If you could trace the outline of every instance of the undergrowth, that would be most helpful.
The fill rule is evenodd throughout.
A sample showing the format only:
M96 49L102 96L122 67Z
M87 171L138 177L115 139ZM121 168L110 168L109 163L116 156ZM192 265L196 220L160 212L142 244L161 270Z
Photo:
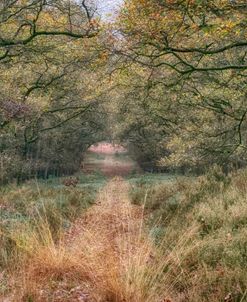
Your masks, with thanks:
M209 301L218 302L222 301L231 302L247 301L247 202L247 171L243 170L227 176L217 167L213 167L207 174L196 179L180 178L172 182L155 185L142 178L139 184L132 187L131 196L133 204L144 205L146 214L146 221L150 229L150 234L158 249L162 250L164 254L170 253L172 260L167 267L166 282L170 289L171 301L177 301L203 302Z
M113 179L97 195L96 204L82 215L95 199L95 192L106 182L101 175L91 175L87 185L85 176L81 176L79 185L74 188L62 186L62 181L50 180L45 183L35 183L2 188L0 202L0 300L7 296L10 302L72 302L77 301L100 302L221 302L247 302L247 203L247 170L239 171L227 176L218 168L214 167L205 175L197 178L181 177L174 178L160 175L143 175L130 178L128 184L120 178ZM130 191L131 205L129 201L128 191Z
M46 182L37 182L33 181L20 186L12 185L0 188L0 286L0 299L10 288L9 283L5 280L13 273L18 275L18 270L29 258L32 253L37 252L41 253L44 248L51 248L58 245L63 235L70 227L73 222L94 202L97 189L89 184L87 188L83 182L75 188L62 186L62 179L58 180L50 180Z

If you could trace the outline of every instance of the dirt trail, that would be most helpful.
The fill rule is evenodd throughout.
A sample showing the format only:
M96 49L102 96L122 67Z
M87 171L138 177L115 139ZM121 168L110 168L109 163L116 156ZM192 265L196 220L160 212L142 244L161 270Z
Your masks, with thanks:
M80 259L80 265L85 277L77 291L76 298L73 298L74 293L68 297L68 301L72 302L76 301L95 302L140 302L149 301L147 292L148 288L145 289L145 285L148 265L153 259L152 252L153 248L152 244L144 230L143 218L143 208L132 204L129 197L130 184L121 177L128 175L134 169L138 169L138 166L129 157L126 150L120 146L116 146L109 144L103 143L92 147L87 154L84 160L84 172L89 173L100 170L102 173L111 178L106 185L98 194L96 202L74 225L66 235L65 244L69 252L76 259Z
M76 257L81 259L87 277L81 291L85 295L86 288L86 296L82 296L82 301L93 302L140 302L149 301L148 296L150 296L149 289L145 287L148 265L153 261L153 246L144 230L144 212L143 208L132 204L129 195L130 185L121 177L130 174L133 169L140 170L135 162L132 161L123 147L105 143L101 143L91 148L86 156L84 170L89 173L99 169L102 173L111 178L104 188L99 191L95 205L90 208L74 225L70 230L66 238L66 244Z
M144 302L143 282L144 274L147 264L152 258L152 246L143 231L143 208L131 204L128 196L129 186L127 182L120 178L115 178L110 181L101 191L98 196L97 202L73 227L67 237L67 244L74 253L80 255L88 275L84 286L87 290L86 299L80 301L115 301L122 302L126 301Z
M53 244L40 250L28 267L24 284L24 292L32 292L36 302L148 302L160 302L160 288L154 286L157 273L156 254L153 244L145 230L144 223L144 208L132 204L129 196L130 184L119 176L112 177L114 172L118 175L124 175L136 165L129 159L126 166L126 157L117 156L113 153L98 159L104 162L103 167L108 168L107 175L111 177L108 182L98 193L95 204L82 215L63 236L59 246ZM113 163L109 165L108 156ZM112 167L117 165L117 170ZM94 166L98 164L97 160ZM95 161L95 154L93 160Z
M128 155L127 150L122 147L118 145L113 145L109 143L102 143L91 147L85 155L83 164L82 169L84 173L93 173L99 171L103 174L108 177L121 176L126 176L133 172L141 172L141 170L137 163L132 160Z

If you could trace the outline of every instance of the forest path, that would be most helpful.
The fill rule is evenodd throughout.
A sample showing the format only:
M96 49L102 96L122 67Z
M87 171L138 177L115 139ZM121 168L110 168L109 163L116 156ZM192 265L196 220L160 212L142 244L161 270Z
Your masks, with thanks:
M164 259L155 246L150 234L145 225L144 216L144 206L135 205L131 202L130 193L132 187L131 182L124 179L121 175L128 175L137 165L130 159L125 151L116 154L114 146L112 153L96 153L91 151L88 155L91 162L87 160L86 165L94 165L93 169L98 169L107 176L109 176L108 180L98 192L94 204L75 221L70 226L67 230L61 229L60 241L56 242L50 237L50 231L45 224L41 224L41 234L45 240L44 244L34 240L35 248L29 263L24 266L18 292L13 293L14 298L10 297L4 301L8 302L27 301L26 297L31 297L29 301L43 302L160 302L165 294L164 289L159 282L164 270ZM24 298L18 301L19 296Z
M124 177L127 176L133 172L141 172L141 170L137 163L130 158L126 149L119 145L114 145L110 143L99 143L99 144L92 146L85 155L84 158L82 171L87 174L90 173L99 172L108 177L120 176Z
M87 276L87 280L82 288L82 301L95 302L104 301L125 302L129 301L140 302L146 301L145 294L143 287L147 263L152 259L152 252L153 246L145 233L143 225L144 217L144 210L141 206L133 205L129 196L130 184L122 178L133 172L141 172L140 168L128 155L127 150L121 146L108 143L100 143L90 148L85 156L83 168L84 173L91 173L97 171L110 178L108 182L98 193L95 204L78 220L75 223L66 236L66 244L76 257L81 259Z
M143 283L147 264L152 258L152 251L153 247L143 229L143 209L142 207L131 204L129 197L129 184L120 177L115 177L107 183L105 187L99 192L96 204L93 206L76 222L67 235L66 244L72 253L81 259L87 278L82 290L81 301L115 301L119 302L130 301L141 302L146 301L145 297L146 293L143 290ZM80 301L71 299L70 301Z
M25 272L27 276L24 280L24 298L26 293L32 292L33 301L42 302L161 302L160 287L155 286L157 277L159 273L159 262L157 262L157 252L146 228L144 222L144 207L132 204L130 196L131 184L122 177L130 174L132 170L137 168L136 163L131 160L126 151L120 148L110 145L102 144L97 146L96 150L89 150L84 167L84 172L89 173L100 170L104 175L109 177L107 182L98 192L94 204L88 209L65 231L61 231L61 239L58 244L52 241L46 246L41 246ZM98 147L102 151L98 153Z

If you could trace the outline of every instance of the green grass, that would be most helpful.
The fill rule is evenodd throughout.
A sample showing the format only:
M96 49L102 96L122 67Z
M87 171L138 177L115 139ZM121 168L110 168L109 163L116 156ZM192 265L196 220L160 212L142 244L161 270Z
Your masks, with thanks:
M169 173L146 173L142 174L138 173L133 173L127 178L130 183L131 184L136 186L145 185L147 186L150 185L163 183L176 181L177 178L181 176L175 174Z
M88 187L93 189L95 187L96 189L102 186L106 183L107 179L101 172L102 171L97 171L95 172L90 174L86 174L81 172L74 175L76 178L77 176L79 180L78 187L84 188L82 187ZM39 179L38 181L38 185L52 188L56 189L57 188L61 188L62 185L63 187L63 180L67 178L68 177L59 177L61 178L53 177L48 178L50 179L44 180ZM29 182L33 185L35 185L35 181L33 181Z

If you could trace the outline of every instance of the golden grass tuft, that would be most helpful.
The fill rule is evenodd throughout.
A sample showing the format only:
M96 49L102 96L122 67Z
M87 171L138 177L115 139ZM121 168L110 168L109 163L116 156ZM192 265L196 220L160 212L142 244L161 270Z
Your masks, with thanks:
M39 302L52 301L57 302L61 301L120 302L157 302L169 297L170 284L168 284L170 271L168 267L169 263L173 263L178 268L180 264L183 246L188 237L178 240L176 254L170 252L165 254L163 250L156 247L145 226L144 207L132 205L129 199L129 185L119 177L109 182L104 189L100 191L96 204L89 209L81 218L76 221L73 227L55 243L46 221L40 221L39 228L33 229L25 243L25 256L19 268L19 277L16 279L16 273L12 276L14 283L11 301L35 301Z
M247 223L246 190L243 174L233 175L230 180L214 173L210 175L206 175L195 180L189 179L158 186L147 190L142 185L142 195L138 196L143 202L138 205L130 203L130 185L120 178L114 178L99 192L96 203L74 222L74 224L65 233L62 227L55 238L49 221L42 216L34 223L26 225L14 232L8 234L18 247L17 259L18 266L8 269L9 286L8 297L10 302L73 302L77 301L92 302L183 302L188 301L192 302L223 301L244 302L247 297L245 271Z

